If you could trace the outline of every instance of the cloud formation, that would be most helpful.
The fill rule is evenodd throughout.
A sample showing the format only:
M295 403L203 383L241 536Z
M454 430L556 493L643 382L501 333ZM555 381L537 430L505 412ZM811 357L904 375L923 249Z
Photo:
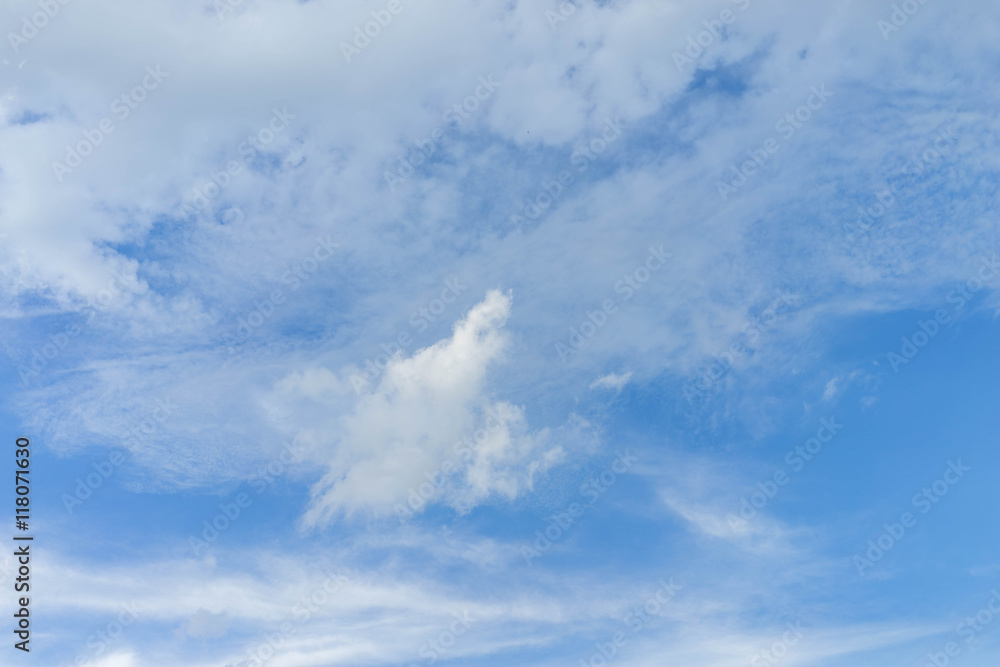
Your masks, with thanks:
M563 448L551 442L547 431L531 432L520 407L493 398L489 380L491 370L505 361L510 339L504 328L512 306L512 296L493 289L455 325L451 336L408 356L396 353L375 385L363 391L348 414L313 425L303 424L299 439L308 441L314 456L322 450L330 471L312 488L312 501L302 521L308 528L327 523L340 511L349 515L362 509L379 516L393 512L409 515L422 510L428 502L443 502L463 512L493 497L510 501L533 488L534 479L563 458ZM278 396L287 400L307 398L322 402L324 390L342 391L347 384L328 371L310 370L286 377L275 385Z

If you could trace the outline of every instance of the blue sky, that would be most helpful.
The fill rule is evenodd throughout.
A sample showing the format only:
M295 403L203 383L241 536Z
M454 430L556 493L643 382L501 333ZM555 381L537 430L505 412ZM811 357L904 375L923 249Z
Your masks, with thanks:
M998 12L990 3L720 1L304 2L42 3L14 0L0 9L0 323L3 433L33 441L34 633L29 657L3 648L0 664L112 667L302 667L346 665L805 667L991 667L999 661L1000 566L995 536L999 261L996 217ZM14 559L0 559L8 609Z

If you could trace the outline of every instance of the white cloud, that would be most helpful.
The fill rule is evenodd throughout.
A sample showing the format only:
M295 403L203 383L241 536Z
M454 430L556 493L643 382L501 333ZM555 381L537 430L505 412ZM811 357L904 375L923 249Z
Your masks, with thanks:
M225 636L232 622L226 613L214 614L200 607L191 617L184 628L184 633L190 637L196 637L217 638Z
M392 357L378 383L362 393L349 413L314 424L302 424L295 437L309 444L315 457L327 457L328 474L312 488L313 499L303 519L305 526L323 525L339 512L368 511L376 515L391 513L397 504L420 511L426 502L440 500L463 512L492 497L512 500L532 489L535 478L563 458L563 449L552 442L547 431L530 432L521 408L492 398L489 389L489 371L502 362L509 345L504 326L510 314L512 297L494 289L455 326L452 336L408 356ZM323 403L325 390L330 392L329 406L341 403L349 385L324 369L313 369L286 377L275 386L274 411L295 410L290 404L303 401Z
M922 217L951 219L949 197L939 202L917 194L895 206L892 231L864 250L843 248L839 229L857 208L842 192L871 188L893 161L923 149L937 125L959 119L961 141L946 160L964 161L994 125L982 85L964 87L966 112L949 114L930 94L954 79L946 58L921 59L921 96L902 112L921 119L917 126L869 112L873 102L853 90L892 90L913 65L905 55L922 33L912 25L886 45L864 13L833 5L818 11L737 3L730 37L707 48L701 65L735 65L727 90L705 86L686 95L695 68L677 72L671 56L718 11L695 2L646 1L584 5L553 32L541 6L494 1L409 6L352 64L329 41L341 27L346 40L368 11L329 3L247 2L224 22L202 7L154 1L138 8L102 1L68 7L24 50L30 64L12 78L18 93L4 98L0 137L0 225L8 237L0 247L0 309L21 315L76 312L121 273L127 286L75 348L91 363L59 365L64 386L93 380L92 392L64 391L52 411L65 415L99 413L103 394L115 378L94 360L132 363L136 376L127 383L137 397L189 394L201 408L198 381L207 379L228 404L222 419L206 419L210 407L188 411L191 432L211 422L223 431L259 432L257 407L276 367L304 367L307 355L291 331L307 330L327 342L324 366L337 369L372 355L371 340L391 340L405 323L406 310L445 276L462 271L474 291L502 283L519 293L519 312L508 327L526 341L504 374L518 390L545 385L558 397L596 376L625 350L631 367L644 376L691 373L704 359L721 353L780 285L802 295L802 309L781 318L735 365L782 369L792 349L781 342L810 335L831 316L881 312L927 301L930 289L967 271L966 260L993 235L989 198L965 197L962 219L949 226L920 224ZM678 266L655 277L592 338L573 365L561 366L545 344L576 324L637 263L648 243L668 243ZM824 81L835 94L827 106L726 206L715 195L716 180L803 97L809 87ZM253 334L254 355L239 356L220 343L301 258L318 233L335 233L345 251ZM574 149L617 114L625 120L622 140L568 187L530 235L505 235L508 216L565 168ZM55 182L50 164L98 120L150 62L161 62L171 76L62 185ZM172 219L182 199L223 167L249 132L259 129L278 104L297 116L258 164L235 177L210 212L185 220ZM450 131L435 160L409 179L407 194L387 194L381 174L488 75L504 82L475 118ZM181 485L206 483L204 459L247 463L224 435L191 444L177 462L148 450L140 457ZM94 418L69 439L111 431ZM26 359L51 331L23 336ZM42 121L20 125L13 120L26 111L48 114ZM963 25L960 53L982 35ZM53 400L50 393L24 405L27 415ZM810 225L799 225L802 206L819 212ZM932 21L942 9L922 8L919 21ZM329 296L333 312L309 305ZM245 437L256 458L265 445ZM661 141L653 159L645 138ZM470 210L484 211L484 220L467 221ZM18 6L3 8L18 25ZM843 182L835 196L823 185ZM347 400L328 411L353 410ZM180 50L175 36L191 37Z
M123 666L182 664L201 665L242 664L248 647L258 647L286 621L293 627L274 655L274 664L289 667L317 665L394 664L423 661L420 651L466 614L472 625L441 657L492 665L506 651L543 647L560 658L550 661L542 657L526 664L564 665L567 657L587 657L595 641L627 629L622 620L668 579L680 585L680 594L658 610L640 636L630 634L629 650L619 655L624 665L656 665L666 644L678 660L695 667L737 667L774 642L786 630L782 622L757 618L761 603L786 604L790 594L817 583L817 572L801 561L801 554L768 554L749 560L744 552L720 563L717 552L696 548L687 562L656 563L654 567L612 573L562 568L542 569L524 566L520 558L478 561L473 569L454 568L455 554L441 562L433 558L427 568L400 572L395 564L376 565L382 536L376 531L363 537L338 542L338 546L318 545L291 554L242 550L224 555L225 569L210 561L173 560L77 566L54 553L47 574L56 586L39 599L57 614L72 610L89 621L114 615L123 599L132 600L144 611L126 638L149 636L140 649L114 656ZM808 635L788 664L804 664L856 652L896 646L949 629L949 624L920 622L846 624L805 608L798 618ZM197 649L198 656L170 644L168 628L184 627L209 603L214 615L231 617L239 631ZM440 533L425 533L396 553L417 558L440 554ZM465 550L484 546L468 536L449 535L444 539ZM841 568L831 568L822 573L831 588L844 587ZM365 563L363 569L339 567L346 559ZM727 626L726 638L719 639L718 627ZM344 573L342 579L331 579L330 572Z
M613 389L618 393L628 383L633 373L629 372L621 375L613 373L608 374L599 378L590 384L589 388L593 389L598 388Z
M124 652L117 652L107 656L99 658L93 663L93 667L137 667L141 663L136 662L134 653L129 650Z
M966 277L979 252L995 241L995 195L979 186L993 178L996 123L986 44L996 42L986 2L928 5L890 42L881 39L873 19L891 3L752 3L704 54L696 88L693 66L678 73L671 57L722 8L741 4L644 0L584 4L553 32L540 4L498 1L413 3L349 66L336 48L371 9L330 2L249 1L220 23L206 2L72 3L2 71L13 86L0 105L0 313L21 366L120 273L121 293L16 402L24 421L60 452L95 445L122 445L121 433L142 424L161 397L177 401L178 412L130 449L129 462L101 492L126 479L138 491L220 487L245 477L283 435L297 440L320 475L305 522L319 527L340 513L386 514L430 479L443 481L429 498L463 511L493 499L522 499L546 468L573 454L556 427L576 406L578 388L621 390L632 374L597 376L609 368L633 368L640 380L693 372L704 359L721 354L782 287L802 300L747 348L718 388L751 366L768 377L797 377L818 359L830 321L940 302L939 285ZM799 567L819 567L796 547L799 533L767 515L733 532L724 519L737 505L720 500L748 476L722 475L694 489L673 478L657 494L712 565L693 572L717 587L678 607L695 619L621 665L658 664L666 644L690 665L742 665L772 629L744 619L806 599ZM336 617L290 647L282 666L409 660L467 599L441 592L454 573L438 573L436 582L377 581L350 599L355 616ZM142 588L163 622L197 631L198 610L270 624L296 602L279 581L178 568L161 578L155 566L123 574L89 567L58 572L64 608L112 613L130 588ZM521 600L492 618L536 621L534 636L498 631L459 649L471 664L511 646L552 643L571 627L589 641L597 616L618 623L620 608L600 600L593 577L547 572L530 581L558 588L561 596ZM960 142L907 198L900 198L864 247L844 247L840 230L893 166L925 148L939 125L958 120ZM826 82L836 97L728 203L718 200L715 182L764 139L812 86ZM172 76L63 183L56 184L50 165L101 118L147 64L161 62ZM572 362L562 366L551 345L607 298L620 298L614 284L636 268L650 242L668 244L677 265L656 275L595 334ZM606 120L621 115L625 129L619 142L566 189L537 225L522 236L508 234L508 216L571 164L568 156ZM254 167L245 169L203 215L173 218L182 199L226 164L246 135L262 126L276 104L297 116ZM381 174L490 73L504 84L395 194L386 191ZM414 332L406 318L456 273L479 295L498 283L514 289L519 303L493 292L449 333L450 311L426 331ZM350 386L350 369L403 331L416 341L360 399ZM321 232L335 235L345 251L296 292L280 282ZM452 542L433 534L432 557L502 568L517 545ZM839 655L844 645L889 645L906 633L837 625L805 660ZM225 337L277 287L286 299L243 346L231 351ZM37 4L26 0L0 8L12 27ZM753 554L780 556L772 569L743 569L740 562ZM768 401L755 396L743 419L769 422ZM820 391L831 401L849 385L846 377ZM724 567L712 560L728 549L740 553ZM720 646L718 629L736 627L732 642ZM27 111L46 115L35 123L15 123ZM118 654L114 667L137 665L131 654ZM453 444L470 436L469 455Z
M822 400L827 401L831 400L838 390L839 377L835 377L828 381L824 389Z

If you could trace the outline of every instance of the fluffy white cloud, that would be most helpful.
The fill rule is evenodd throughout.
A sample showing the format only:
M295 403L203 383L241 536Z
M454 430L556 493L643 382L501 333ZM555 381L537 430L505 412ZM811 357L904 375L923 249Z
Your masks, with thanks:
M966 279L995 240L996 157L995 26L990 3L925 4L901 31L884 40L874 21L892 12L888 0L841 3L628 1L583 3L553 30L544 13L559 2L412 2L349 64L338 48L382 3L251 1L220 21L207 2L70 2L29 44L0 63L0 308L5 348L17 370L45 362L15 406L47 444L60 453L95 445L125 446L132 455L100 492L114 494L120 481L136 492L231 488L292 438L307 452L302 474L317 478L304 521L317 541L350 527L329 525L339 514L385 515L395 506L439 502L463 511L494 499L523 501L544 473L565 475L538 504L574 493L574 429L595 430L566 416L600 392L654 381L664 406L684 400L669 390L750 330L755 335L713 391L757 376L799 376L822 354L832 320L939 303L949 282ZM798 529L763 517L736 532L726 522L732 491L747 475L680 464L633 515L665 514L664 543L673 542L669 519L682 518L677 537L709 548L676 549L691 601L678 600L662 630L650 630L621 665L659 664L666 644L685 665L742 665L776 630L759 621L793 602L825 610L845 607L803 597L804 582L828 564L803 556ZM474 560L486 596L521 578L560 593L523 597L481 613L498 621L453 654L473 662L510 661L503 650L533 645L564 658L613 628L659 562L611 584L584 573L510 568L521 544L433 534L372 536L427 562ZM301 561L228 576L191 565L59 568L50 576L66 614L112 613L137 587L162 625L204 635L209 614L248 621L265 632L313 585ZM456 573L435 571L436 581L412 583L388 576L356 589L291 646L274 665L399 663L440 632L470 599L441 591ZM716 184L775 132L775 122L802 104L811 86L825 84L834 97L735 193L722 202ZM796 664L909 640L924 628L848 624L826 617ZM845 243L843 230L901 168L954 122L958 138L924 171L903 177L905 188L862 244ZM170 75L61 182L51 168L158 62ZM418 332L406 320L456 274L471 286L447 314ZM403 330L415 341L358 397L350 376ZM563 365L553 347L610 297L618 307L570 361ZM650 244L664 244L675 258L626 300L615 286L639 267ZM395 193L383 176L440 126L446 137ZM574 176L531 228L513 234L509 217L548 190L562 169ZM190 651L164 646L108 657L125 665L196 664ZM220 174L230 159L241 169L202 212L180 216L181 203ZM581 171L570 156L619 115L623 136ZM737 18L688 65L677 69L674 58L726 8ZM296 118L251 159L239 147L266 124L276 105ZM330 235L342 245L336 257L290 285L318 235ZM459 125L444 113L474 93L482 76L494 76L502 85ZM722 410L768 429L770 403L760 397ZM755 325L781 288L797 297L772 325ZM42 354L52 336L84 320L88 325L51 359ZM20 0L0 7L9 26L38 11L35 0ZM133 438L163 398L178 404L171 417ZM849 368L827 387L831 402L851 383ZM234 344L239 322L263 312L250 335ZM719 415L694 415L694 430L716 428ZM510 633L509 620L530 620L532 632ZM845 584L839 571L822 582L839 591ZM241 661L243 649L226 644L226 658Z
M345 380L324 369L311 369L290 375L277 383L269 411L276 415L308 412L311 418L297 417L295 439L308 446L312 456L329 467L328 473L313 488L313 500L303 519L305 526L321 525L341 511L349 514L362 509L379 516L405 507L405 514L421 511L428 502L442 501L463 512L493 496L511 501L532 488L534 479L562 459L563 451L546 430L531 433L521 408L493 398L489 383L489 372L504 361L510 340L504 329L512 305L512 296L493 289L456 324L450 337L406 356L397 352L374 383L364 382L350 368L341 374ZM343 405L348 386L355 382L361 393L347 414L339 415L332 409ZM316 404L325 404L332 410L324 419Z

